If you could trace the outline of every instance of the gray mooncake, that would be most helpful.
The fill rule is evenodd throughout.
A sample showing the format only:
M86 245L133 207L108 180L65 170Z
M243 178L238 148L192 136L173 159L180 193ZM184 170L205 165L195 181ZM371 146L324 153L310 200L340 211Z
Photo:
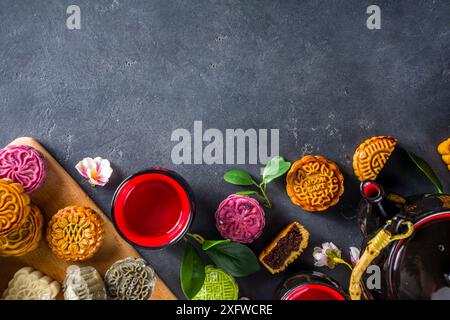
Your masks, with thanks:
M125 259L115 262L106 273L105 278L105 282L109 297L114 300L145 300L149 299L153 291L156 281L155 271L141 258L132 258L130 257Z
M107 298L105 287L102 278L96 269L90 266L80 267L74 265L67 267L67 273L63 285L64 296L65 300L106 300Z

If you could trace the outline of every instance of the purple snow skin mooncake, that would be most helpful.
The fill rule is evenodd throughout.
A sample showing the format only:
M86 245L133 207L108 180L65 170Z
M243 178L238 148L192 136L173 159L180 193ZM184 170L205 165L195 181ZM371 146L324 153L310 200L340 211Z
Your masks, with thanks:
M21 185L27 193L30 193L42 186L47 174L47 166L44 158L40 152L30 146L22 145L12 145L0 150L0 179L8 178Z
M221 202L215 214L216 222L216 226L222 237L240 243L251 243L260 236L265 225L265 214L263 209L260 205L257 200L246 195L240 195L235 194L231 195Z

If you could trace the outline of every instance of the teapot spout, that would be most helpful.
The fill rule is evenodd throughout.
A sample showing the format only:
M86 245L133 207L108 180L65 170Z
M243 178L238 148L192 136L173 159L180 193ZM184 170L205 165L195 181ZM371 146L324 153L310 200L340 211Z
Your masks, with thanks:
M378 208L380 213L381 213L384 218L388 218L388 215L382 203L382 202L384 198L385 194L384 190L381 185L380 185L374 181L371 180L367 180L361 183L360 188L361 194L366 201L373 204L377 205Z
M385 192L384 188L377 182L370 180L365 180L360 185L360 191L362 198L358 206L358 221L361 230L365 238L367 238L384 225L386 221L396 214L397 214L403 205L401 202L405 201L403 197L395 194Z

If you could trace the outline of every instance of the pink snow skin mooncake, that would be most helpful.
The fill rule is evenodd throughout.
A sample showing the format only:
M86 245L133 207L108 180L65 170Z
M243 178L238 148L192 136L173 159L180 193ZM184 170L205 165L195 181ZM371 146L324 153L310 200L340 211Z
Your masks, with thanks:
M215 214L216 222L216 226L223 238L242 243L251 243L260 236L265 225L265 214L263 209L260 205L257 200L245 195L238 195L235 194L231 195L221 202Z
M22 185L22 186L27 193L31 193L40 187L43 183L46 177L47 172L47 168L45 160L40 152L30 146L22 145L12 145L0 150L0 179L7 178Z

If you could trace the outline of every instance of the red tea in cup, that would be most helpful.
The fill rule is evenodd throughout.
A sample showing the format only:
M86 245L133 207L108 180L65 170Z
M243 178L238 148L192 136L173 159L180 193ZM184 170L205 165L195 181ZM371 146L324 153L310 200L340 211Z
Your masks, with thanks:
M275 299L286 300L347 300L348 298L345 293L337 282L323 273L312 271L314 272L303 272L295 274L284 281L278 288L275 294Z
M114 224L121 235L132 244L146 248L157 249L175 243L186 233L193 218L195 207L194 199L190 187L183 178L174 172L163 168L155 168L132 175L122 182L114 194L112 208L112 216Z
M317 284L305 284L296 288L289 292L285 295L283 300L346 300L339 292L332 288L325 285Z

